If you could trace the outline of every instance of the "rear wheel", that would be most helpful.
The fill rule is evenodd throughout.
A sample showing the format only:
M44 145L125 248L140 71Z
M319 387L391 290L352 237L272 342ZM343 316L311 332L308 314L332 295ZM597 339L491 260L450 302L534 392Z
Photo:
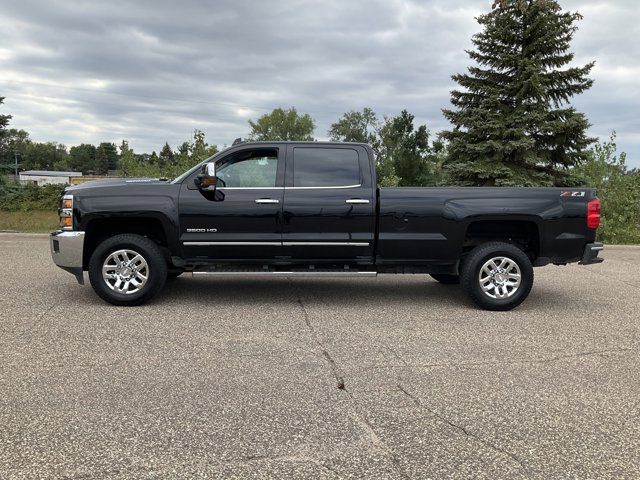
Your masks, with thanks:
M534 276L533 267L529 258L523 251L513 245L500 242L492 242L478 246L472 250L462 263L461 274L461 283L463 287L477 305L484 309L496 311L506 311L515 308L525 300L531 291Z
M460 278L458 275L442 274L430 274L430 276L440 283L448 285L460 284Z
M99 244L91 256L89 264L89 279L94 290L101 298L114 305L125 306L139 305L149 300L163 288L167 278L167 266L163 255L159 248L154 242L143 236L130 234L123 234L111 237Z

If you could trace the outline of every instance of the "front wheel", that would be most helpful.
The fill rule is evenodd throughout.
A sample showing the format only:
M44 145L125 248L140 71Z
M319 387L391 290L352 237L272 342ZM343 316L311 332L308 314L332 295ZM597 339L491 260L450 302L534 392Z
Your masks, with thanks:
M103 299L112 304L120 306L131 306L143 304L161 291L167 279L167 268L164 256L156 244L147 238L139 235L129 234L123 234L111 237L99 244L91 256L88 269L90 282L95 292Z
M482 308L494 311L508 311L520 305L528 296L532 288L534 276L532 263L527 255L514 245L500 242L491 242L479 246L472 250L462 263L461 274L461 283L464 289L475 303Z

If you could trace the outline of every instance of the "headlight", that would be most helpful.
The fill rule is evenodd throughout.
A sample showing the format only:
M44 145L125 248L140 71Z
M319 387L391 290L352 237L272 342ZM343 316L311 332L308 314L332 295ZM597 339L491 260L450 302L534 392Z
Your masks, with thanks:
M63 230L73 230L73 195L63 195L61 203L61 207L59 210L60 228Z

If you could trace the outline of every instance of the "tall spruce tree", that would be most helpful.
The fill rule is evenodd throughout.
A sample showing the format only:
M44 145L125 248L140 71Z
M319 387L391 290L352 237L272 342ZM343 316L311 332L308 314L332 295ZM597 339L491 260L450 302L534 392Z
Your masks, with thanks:
M577 29L576 22L582 18L578 13L564 12L556 0L496 0L490 13L479 16L478 21L483 30L472 38L475 50L467 52L476 65L469 68L467 73L451 77L463 88L452 92L451 102L455 108L442 111L455 128L442 135L450 142L447 168L453 182L463 185L510 186L562 186L574 183L571 168L586 160L586 149L594 141L585 134L590 125L585 116L570 106L570 98L589 89L593 82L588 76L594 64L578 67L568 67L575 56L569 50L571 41Z

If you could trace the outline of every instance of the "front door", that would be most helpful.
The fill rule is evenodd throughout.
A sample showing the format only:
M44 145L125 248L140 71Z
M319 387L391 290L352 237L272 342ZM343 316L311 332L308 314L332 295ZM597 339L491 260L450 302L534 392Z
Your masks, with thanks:
M216 174L221 180L215 196L202 194L194 185L195 174L183 182L180 197L180 220L181 240L185 258L192 261L205 260L242 261L271 260L281 254L281 216L283 201L284 147L266 146L247 148L238 147L216 160Z
M375 199L371 168L367 153L363 147L355 145L294 145L288 147L283 216L283 250L285 254L297 260L325 262L348 262L371 263L373 255L375 220Z

